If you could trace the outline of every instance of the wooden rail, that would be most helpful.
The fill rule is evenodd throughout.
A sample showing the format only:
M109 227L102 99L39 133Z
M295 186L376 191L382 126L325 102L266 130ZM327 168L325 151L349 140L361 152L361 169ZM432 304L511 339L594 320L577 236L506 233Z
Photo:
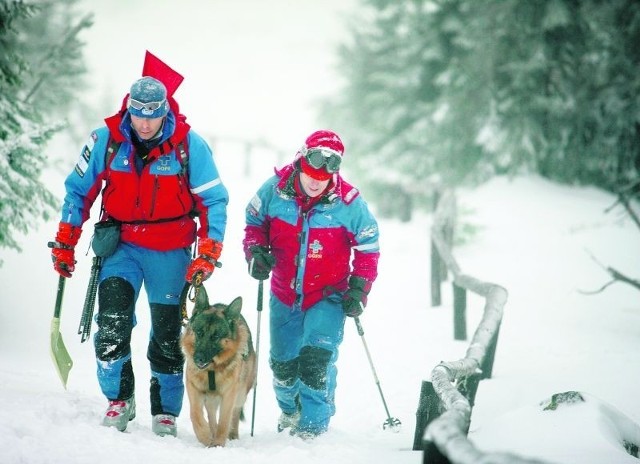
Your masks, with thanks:
M440 304L440 285L447 273L442 271L443 267L453 275L454 300L454 335L456 339L466 339L466 291L471 291L486 298L483 316L472 338L464 358L456 361L439 363L431 372L431 382L423 382L417 416L414 449L423 449L423 464L545 464L541 461L528 459L505 453L484 453L476 448L467 438L475 396L480 380L491 377L497 342L505 304L508 296L507 290L497 284L487 283L462 273L451 251L451 240L456 209L455 198L450 191L439 197L431 230L432 249L431 282L433 307Z

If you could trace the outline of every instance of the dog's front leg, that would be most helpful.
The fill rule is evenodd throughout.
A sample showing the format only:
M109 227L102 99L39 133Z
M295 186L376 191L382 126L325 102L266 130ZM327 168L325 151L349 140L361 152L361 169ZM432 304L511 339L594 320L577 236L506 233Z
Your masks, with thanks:
M211 392L207 394L205 401L205 406L207 414L209 421L209 427L210 435L212 438L210 446L218 446L213 439L216 435L218 427L217 411L220 403L220 399L219 395Z
M229 428L230 430L232 416L235 405L235 401L237 394L238 386L237 383L222 395L220 406L220 411L218 425L213 441L215 446L224 446L229 435Z
M187 385L187 389L190 405L190 417L194 432L199 442L208 447L212 446L213 442L209 426L204 416L204 409L205 395L197 390L194 386L189 383Z
M239 425L240 417L242 410L242 406L238 407L234 405L234 406L230 423L229 439L234 440L239 438Z

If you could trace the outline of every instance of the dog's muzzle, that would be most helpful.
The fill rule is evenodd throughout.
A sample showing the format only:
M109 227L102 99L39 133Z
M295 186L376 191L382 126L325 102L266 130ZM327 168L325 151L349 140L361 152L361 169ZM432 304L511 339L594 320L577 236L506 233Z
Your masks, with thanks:
M202 370L206 368L210 363L210 362L195 361L194 359L195 364L198 369Z

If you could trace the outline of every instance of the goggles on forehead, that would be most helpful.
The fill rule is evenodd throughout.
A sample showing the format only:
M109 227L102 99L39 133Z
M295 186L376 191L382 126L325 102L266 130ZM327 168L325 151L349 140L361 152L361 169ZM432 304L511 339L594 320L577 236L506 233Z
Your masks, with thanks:
M155 111L165 104L166 99L161 101L144 103L134 99L130 97L128 101L128 106L138 110L148 111L151 112Z
M332 174L338 171L340 167L342 156L337 151L327 148L322 147L309 149L303 146L302 153L308 163L315 169L324 168L328 173Z

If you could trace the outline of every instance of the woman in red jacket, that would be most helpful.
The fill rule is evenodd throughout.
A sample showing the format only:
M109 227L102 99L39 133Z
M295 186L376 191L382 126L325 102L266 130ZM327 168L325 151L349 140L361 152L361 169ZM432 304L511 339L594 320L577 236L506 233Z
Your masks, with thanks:
M326 431L335 409L334 401L337 371L335 364L342 339L345 316L359 317L367 302L367 296L376 277L379 252L377 222L357 190L338 174L345 146L333 131L319 130L310 135L292 163L279 170L262 185L247 207L245 237L243 243L251 275L258 280L266 280L272 270L270 306L270 364L274 377L274 390L282 413L278 422L278 431L291 428L290 433L305 438L312 438Z

